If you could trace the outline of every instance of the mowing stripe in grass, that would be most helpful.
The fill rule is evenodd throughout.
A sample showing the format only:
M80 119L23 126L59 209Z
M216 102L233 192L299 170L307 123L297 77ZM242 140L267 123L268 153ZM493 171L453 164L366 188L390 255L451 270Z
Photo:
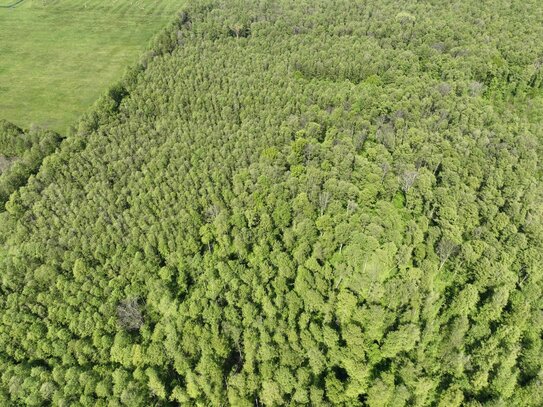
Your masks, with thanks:
M5 6L22 0L0 0L0 56L0 119L6 119L22 127L28 128L33 124L55 130L63 134L92 103L113 83L120 78L125 68L136 63L152 37L173 18L183 4L183 0L60 0L26 0L10 10Z
M17 1L11 4L7 5L0 5L0 8L13 8L17 6L26 0L17 0Z

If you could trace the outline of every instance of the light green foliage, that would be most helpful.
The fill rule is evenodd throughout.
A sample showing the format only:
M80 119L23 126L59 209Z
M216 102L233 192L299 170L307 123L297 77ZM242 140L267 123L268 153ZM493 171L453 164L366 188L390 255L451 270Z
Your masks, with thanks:
M1 216L0 299L0 401L7 405L106 405L365 406L542 406L543 237L541 165L543 128L537 106L541 105L542 6L536 1L495 1L490 8L478 1L445 2L314 0L293 1L204 0L191 2L153 42L153 49L117 84L109 89L27 183L12 193ZM10 125L6 134L21 133Z

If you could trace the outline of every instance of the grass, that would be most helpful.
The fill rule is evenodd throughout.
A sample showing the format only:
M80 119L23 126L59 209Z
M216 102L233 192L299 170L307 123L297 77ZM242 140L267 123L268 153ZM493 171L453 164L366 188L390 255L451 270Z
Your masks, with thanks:
M120 78L126 67L136 62L154 34L162 28L183 4L178 0L25 0L11 8L0 8L0 119L6 119L22 127L28 127L33 124L52 129L62 133L113 83ZM0 6L7 6L17 2L13 0L0 0Z

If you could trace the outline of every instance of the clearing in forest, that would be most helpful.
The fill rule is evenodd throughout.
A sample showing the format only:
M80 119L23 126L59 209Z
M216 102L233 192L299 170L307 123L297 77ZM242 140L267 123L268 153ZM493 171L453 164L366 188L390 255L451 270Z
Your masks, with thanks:
M135 62L154 34L170 20L181 5L177 0L149 0L143 1L121 0L25 0L19 3L15 0L0 0L0 119L6 119L24 127L35 124L63 132L90 106L105 89L122 76L123 70L129 65Z

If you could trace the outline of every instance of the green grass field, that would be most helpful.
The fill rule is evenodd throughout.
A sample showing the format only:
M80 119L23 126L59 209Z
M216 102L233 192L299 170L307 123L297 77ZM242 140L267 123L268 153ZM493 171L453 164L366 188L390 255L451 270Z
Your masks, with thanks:
M33 124L64 132L88 108L107 87L120 78L126 67L135 62L150 40L174 15L181 5L179 0L24 0L17 4L18 0L0 0L0 117L25 128ZM15 7L5 7L15 3Z

